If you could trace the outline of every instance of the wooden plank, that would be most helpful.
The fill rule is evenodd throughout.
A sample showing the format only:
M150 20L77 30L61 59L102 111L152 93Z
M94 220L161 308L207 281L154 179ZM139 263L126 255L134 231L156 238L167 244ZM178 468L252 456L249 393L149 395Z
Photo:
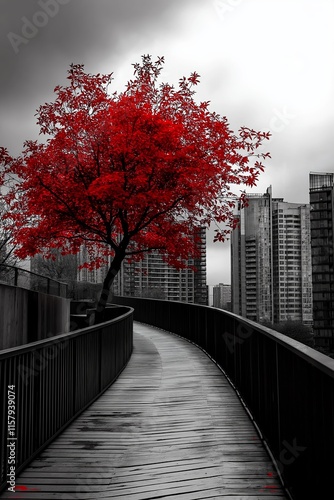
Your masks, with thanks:
M112 387L74 422L22 473L16 482L24 488L17 498L52 500L81 499L145 500L157 498L192 500L213 499L254 500L281 499L286 498L278 480L273 466L248 416L230 385L218 369L203 352L180 338L145 325L135 324L134 353L126 369ZM0 498L13 498L13 493L7 492Z

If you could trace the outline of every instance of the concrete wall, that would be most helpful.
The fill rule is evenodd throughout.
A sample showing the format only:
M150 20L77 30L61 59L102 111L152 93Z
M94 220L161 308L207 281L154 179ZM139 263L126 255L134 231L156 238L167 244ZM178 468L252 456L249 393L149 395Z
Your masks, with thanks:
M52 336L61 333L65 333L69 331L70 308L70 300L25 289L5 284L0 284L0 350L6 349Z

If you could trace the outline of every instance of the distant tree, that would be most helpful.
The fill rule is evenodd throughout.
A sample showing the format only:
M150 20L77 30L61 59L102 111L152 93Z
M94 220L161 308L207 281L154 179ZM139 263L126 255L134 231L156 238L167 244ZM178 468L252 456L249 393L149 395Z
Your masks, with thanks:
M267 322L264 325L277 331L310 347L314 347L314 339L311 328L300 321L288 320L286 321L272 324Z
M53 249L51 253L52 253L52 258L45 258L42 254L37 254L32 260L32 264L31 266L33 271L59 281L73 282L77 280L77 259L75 255L62 255L59 249Z
M1 234L0 230L0 281L12 281L13 277L13 271L12 267L6 267L9 266L15 266L18 262L13 253L14 248L10 244L11 237L6 233Z
M262 159L268 157L270 153L257 153L264 139L269 139L269 132L259 132L243 126L236 135L230 128L227 119L209 110L209 102L195 103L194 88L199 83L199 75L195 72L180 79L178 88L158 81L164 62L163 57L153 62L150 56L143 56L142 63L134 64L134 77L121 93L107 91L112 75L92 75L85 73L83 65L70 65L68 87L56 86L54 102L43 105L38 109L37 120L42 134L48 135L45 143L26 141L23 153L17 158L10 158L6 149L0 150L0 159L4 167L0 180L9 175L15 180L7 197L11 216L15 221L14 241L18 246L16 254L23 258L40 253L51 258L53 249L58 248L63 254L76 254L82 245L86 246L90 258L82 266L96 269L109 259L111 263L105 278L98 306L101 311L105 307L111 285L124 259L135 259L152 250L159 250L168 262L176 267L185 267L185 261L198 255L198 241L193 238L197 227L223 222L225 229L216 231L215 240L223 240L236 225L233 209L236 202L230 184L255 186L259 173L263 170ZM243 205L246 197L242 192L239 202Z
M145 287L141 290L140 295L141 297L146 298L165 299L166 299L166 293L163 288L159 287L155 287L151 286L153 287Z
M99 295L101 291L101 284L97 283L94 283L86 281L77 281L70 284L69 289L69 293L71 297L76 300L85 299L89 299L97 303ZM112 293L111 291L108 300L109 303L112 299Z
M18 260L14 253L15 247L12 240L12 234L8 222L4 223L3 216L7 212L8 208L6 206L3 195L0 194L0 279L4 279L8 273L12 271L3 265L11 266L15 266Z
M77 280L77 257L74 255L62 255L59 249L52 249L52 258L45 258L41 253L34 256L31 261L31 270L37 273L68 284L68 294L73 297L75 293Z
M3 231L3 228L0 228L0 264L14 265L17 263L17 259L14 254L14 246L11 245L11 236L7 231Z

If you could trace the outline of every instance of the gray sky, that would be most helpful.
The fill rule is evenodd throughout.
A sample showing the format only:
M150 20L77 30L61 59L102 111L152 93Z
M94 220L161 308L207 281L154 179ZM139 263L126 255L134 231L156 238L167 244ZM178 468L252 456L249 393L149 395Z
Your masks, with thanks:
M197 71L202 77L197 93L198 100L211 100L211 109L227 117L234 130L244 125L265 131L270 129L274 135L265 147L273 155L253 192L264 192L269 185L273 185L273 195L291 202L308 203L308 175L310 171L333 171L334 117L334 0L196 0L0 0L1 60L0 91L0 145L7 147L12 155L20 154L24 140L38 138L35 113L38 106L53 99L53 87L66 82L66 73L70 63L83 63L88 72L114 73L114 88L121 91L133 72L132 63L139 62L143 53L166 57L162 80L176 84L181 76ZM229 243L213 244L211 232L208 237L208 284L230 283Z

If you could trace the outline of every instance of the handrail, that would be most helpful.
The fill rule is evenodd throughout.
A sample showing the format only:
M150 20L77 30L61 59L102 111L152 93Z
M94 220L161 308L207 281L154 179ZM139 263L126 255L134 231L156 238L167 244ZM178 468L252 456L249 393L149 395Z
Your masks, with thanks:
M68 292L68 284L38 273L14 266L6 264L0 264L0 282L2 282L19 287L46 293L51 295L55 295L60 297L67 298Z
M110 386L125 367L132 353L133 335L133 309L128 308L128 312L112 320L99 324L29 344L5 350L0 352L0 380L1 394L0 419L2 423L0 429L0 491L9 487L11 457L14 456L15 475L21 472L32 459L43 449L74 419Z
M279 473L289 494L296 500L304 500L308 498L333 498L334 491L334 360L302 344L268 328L224 310L205 306L153 299L145 299L129 297L113 297L115 303L135 308L134 319L174 333L201 347L217 364L224 372L236 390L247 409L276 464Z

